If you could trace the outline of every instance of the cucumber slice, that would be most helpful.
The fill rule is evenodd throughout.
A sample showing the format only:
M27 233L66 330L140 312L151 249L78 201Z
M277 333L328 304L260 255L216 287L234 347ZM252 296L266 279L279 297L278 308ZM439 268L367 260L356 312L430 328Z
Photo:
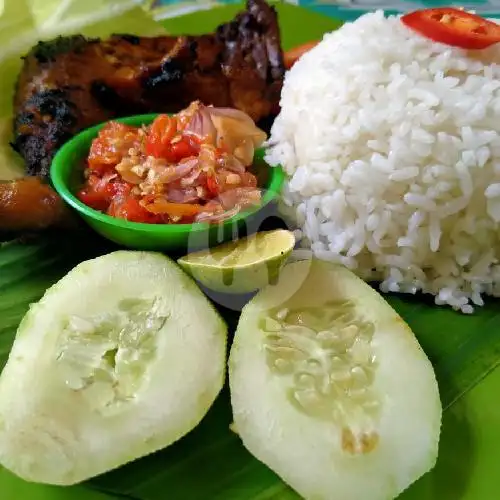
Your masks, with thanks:
M46 293L39 303L32 307L21 323L7 364L0 378L0 463L17 475L30 481L62 485L74 484L170 445L195 427L205 415L223 386L225 373L227 329L225 324L193 281L171 259L156 253L120 251L80 264Z
M284 267L278 285L264 288L243 310L230 354L229 375L235 429L250 452L275 472L304 498L318 500L385 500L395 497L434 465L437 457L442 411L437 384L432 366L409 328L379 294L348 270L335 264L314 260L295 262Z

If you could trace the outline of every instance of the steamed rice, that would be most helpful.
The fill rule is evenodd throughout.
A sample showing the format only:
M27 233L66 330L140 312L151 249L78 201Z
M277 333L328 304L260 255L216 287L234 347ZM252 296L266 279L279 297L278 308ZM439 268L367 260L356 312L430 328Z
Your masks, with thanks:
M366 15L326 36L318 46L301 58L287 75L281 99L282 110L273 127L267 157L272 165L281 164L289 176L283 200L305 243L318 258L342 263L367 280L380 280L382 291L415 293L420 290L435 295L436 304L447 304L466 313L473 312L473 305L483 305L482 294L500 296L500 234L500 65L500 48L478 51L466 51L431 42L407 29L397 17L385 18L382 11Z

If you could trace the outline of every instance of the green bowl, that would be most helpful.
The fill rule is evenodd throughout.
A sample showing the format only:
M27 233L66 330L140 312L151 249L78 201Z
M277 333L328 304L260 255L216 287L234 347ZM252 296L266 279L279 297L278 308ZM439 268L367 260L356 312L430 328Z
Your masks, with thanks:
M54 187L59 194L97 233L118 244L130 248L148 250L194 250L216 245L243 235L256 232L264 220L274 213L274 203L280 193L284 180L284 171L278 167L269 167L264 161L264 149L257 149L252 170L257 175L259 186L264 189L264 194L260 205L247 211L242 212L219 224L200 223L186 224L151 224L131 222L106 215L83 204L74 194L83 182L84 161L88 154L92 140L96 137L104 124L99 124L80 133L65 144L57 153L52 162L50 175ZM129 125L138 126L151 123L157 115L149 114L129 117L116 120Z

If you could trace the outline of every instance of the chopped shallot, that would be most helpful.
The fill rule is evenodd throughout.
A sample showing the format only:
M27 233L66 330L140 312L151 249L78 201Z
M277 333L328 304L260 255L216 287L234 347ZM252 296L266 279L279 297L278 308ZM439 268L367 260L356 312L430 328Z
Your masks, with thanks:
M240 174L246 171L245 167L241 161L234 156L224 153L217 159L217 164L220 168L224 168Z
M217 223L222 222L229 219L234 216L238 214L241 210L239 206L236 206L229 210L213 211L205 211L198 214L195 218L196 222L204 222Z
M197 189L192 187L191 188L181 189L172 188L167 190L165 194L168 201L175 203L198 203L200 200Z
M200 139L209 143L215 143L217 131L214 125L207 107L200 105L199 109L194 114L184 130L185 133L192 134Z
M232 217L240 211L261 201L261 191L257 187L257 177L248 169L252 166L255 149L266 140L266 134L258 128L250 117L241 111L225 108L214 108L195 101L189 107L174 115L159 115L149 127L134 128L110 122L93 143L86 173L87 180L80 192L80 199L95 209L102 210L112 216L150 223L189 223L195 221L217 223Z

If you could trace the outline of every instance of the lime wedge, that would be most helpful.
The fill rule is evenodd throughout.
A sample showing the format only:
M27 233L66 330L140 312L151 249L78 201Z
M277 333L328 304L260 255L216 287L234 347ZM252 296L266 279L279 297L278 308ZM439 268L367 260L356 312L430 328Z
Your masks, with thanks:
M210 249L192 253L179 259L178 263L186 272L203 285L212 290L224 293L248 293L259 289L271 283L275 283L282 267L294 248L295 240L293 233L286 230L274 230L255 234L248 237Z

